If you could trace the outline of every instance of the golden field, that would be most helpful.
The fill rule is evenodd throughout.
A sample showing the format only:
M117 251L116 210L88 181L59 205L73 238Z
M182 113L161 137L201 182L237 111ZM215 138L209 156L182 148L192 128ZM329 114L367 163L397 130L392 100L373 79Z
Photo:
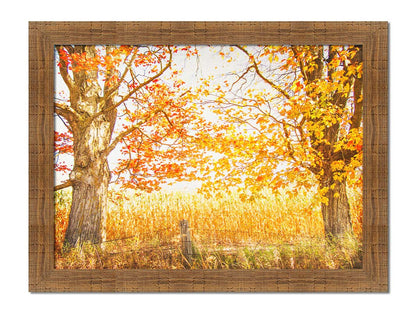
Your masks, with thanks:
M362 205L361 195L358 191L348 190L351 208L351 215L354 233L338 241L325 240L322 217L317 199L314 192L301 189L295 195L292 189L283 189L277 195L266 189L254 197L243 198L236 192L227 192L208 198L199 193L163 192L147 193L128 191L122 193L110 190L108 196L108 213L106 217L106 238L104 243L97 245L87 244L75 250L67 251L63 245L64 235L67 225L71 200L71 192L67 190L55 192L55 268L82 268L86 269L117 268L135 268L182 269L186 265L181 251L179 222L184 219L188 220L193 246L193 260L190 268L197 269L242 268L246 269L263 268L277 269L294 268L327 268L332 269L361 267Z

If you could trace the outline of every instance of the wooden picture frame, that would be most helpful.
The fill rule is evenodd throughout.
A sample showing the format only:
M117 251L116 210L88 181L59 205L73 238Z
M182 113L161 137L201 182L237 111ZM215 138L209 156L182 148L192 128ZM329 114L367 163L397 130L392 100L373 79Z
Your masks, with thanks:
M388 286L388 22L29 22L29 292L388 292ZM350 270L54 270L54 203L53 199L54 177L53 163L54 141L53 99L54 95L54 45L66 43L75 44L290 44L321 45L325 44L362 45L364 56L364 151L363 166L364 170L363 203L364 210L363 223L363 268Z

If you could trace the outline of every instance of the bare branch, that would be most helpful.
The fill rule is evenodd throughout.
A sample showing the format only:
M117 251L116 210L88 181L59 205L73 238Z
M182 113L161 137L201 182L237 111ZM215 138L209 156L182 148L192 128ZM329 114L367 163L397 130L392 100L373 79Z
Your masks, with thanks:
M69 123L72 129L72 127L74 122L76 122L80 120L80 115L71 107L67 105L60 103L56 103L54 104L55 108L55 113L59 116L61 116L65 118ZM65 123L64 124L67 126Z
M67 181L59 185L57 185L54 187L54 191L56 191L69 187L73 186L72 185L72 181L70 180Z
M79 115L71 106L60 103L55 103L55 109L59 111L60 112L64 113L64 114L60 114L64 117L66 116L64 116L65 112L66 114L70 114L77 119L79 118Z
M290 95L283 89L265 77L261 72L258 67L258 65L256 61L254 60L254 56L253 56L245 49L241 46L239 45L235 45L235 47L236 47L245 53L249 58L253 64L253 68L254 68L256 72L259 77L273 88L276 90L286 98L289 100L290 99Z
M61 115L57 114L56 114L58 117L68 130L69 131L72 133L73 131L71 127Z
M254 65L247 67L246 71L238 77L238 78L231 86L232 89L236 83L237 84L240 80L244 78L246 74L248 74L251 69L254 68Z

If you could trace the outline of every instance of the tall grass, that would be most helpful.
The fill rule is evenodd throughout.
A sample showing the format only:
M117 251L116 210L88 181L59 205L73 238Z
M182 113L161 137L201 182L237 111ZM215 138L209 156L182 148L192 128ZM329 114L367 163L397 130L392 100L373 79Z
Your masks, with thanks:
M81 249L64 252L62 247L70 208L70 191L60 191L55 194L56 219L55 224L55 259L57 268L183 268L183 258L180 247L179 223L183 218L189 221L194 248L193 268L351 268L360 266L362 207L360 192L349 191L354 234L336 242L325 242L321 211L313 192L306 190L300 190L297 196L292 196L286 189L277 194L265 190L253 197L243 200L237 192L230 192L208 198L196 193L147 193L128 191L122 194L110 189L108 211L106 221L106 243L99 246L87 245Z

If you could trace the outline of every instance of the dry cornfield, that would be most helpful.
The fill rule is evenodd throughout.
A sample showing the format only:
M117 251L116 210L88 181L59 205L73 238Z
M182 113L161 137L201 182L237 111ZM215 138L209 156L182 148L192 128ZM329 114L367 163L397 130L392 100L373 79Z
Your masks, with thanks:
M215 268L353 268L361 266L362 206L361 194L357 191L349 190L351 213L354 234L337 243L329 242L325 239L321 212L314 192L305 189L299 190L295 196L292 190L286 189L277 194L265 190L255 196L244 198L240 197L237 192L223 192L223 195L207 198L203 194L176 192L167 193L159 192L150 193L109 191L108 197L109 209L106 218L106 242L99 245L84 245L81 250L66 251L63 245L64 235L67 225L71 200L71 191L60 191L55 193L55 268L156 268L167 269L184 268L183 256L181 252L179 222L184 219L189 221L194 253L192 268L210 269Z

